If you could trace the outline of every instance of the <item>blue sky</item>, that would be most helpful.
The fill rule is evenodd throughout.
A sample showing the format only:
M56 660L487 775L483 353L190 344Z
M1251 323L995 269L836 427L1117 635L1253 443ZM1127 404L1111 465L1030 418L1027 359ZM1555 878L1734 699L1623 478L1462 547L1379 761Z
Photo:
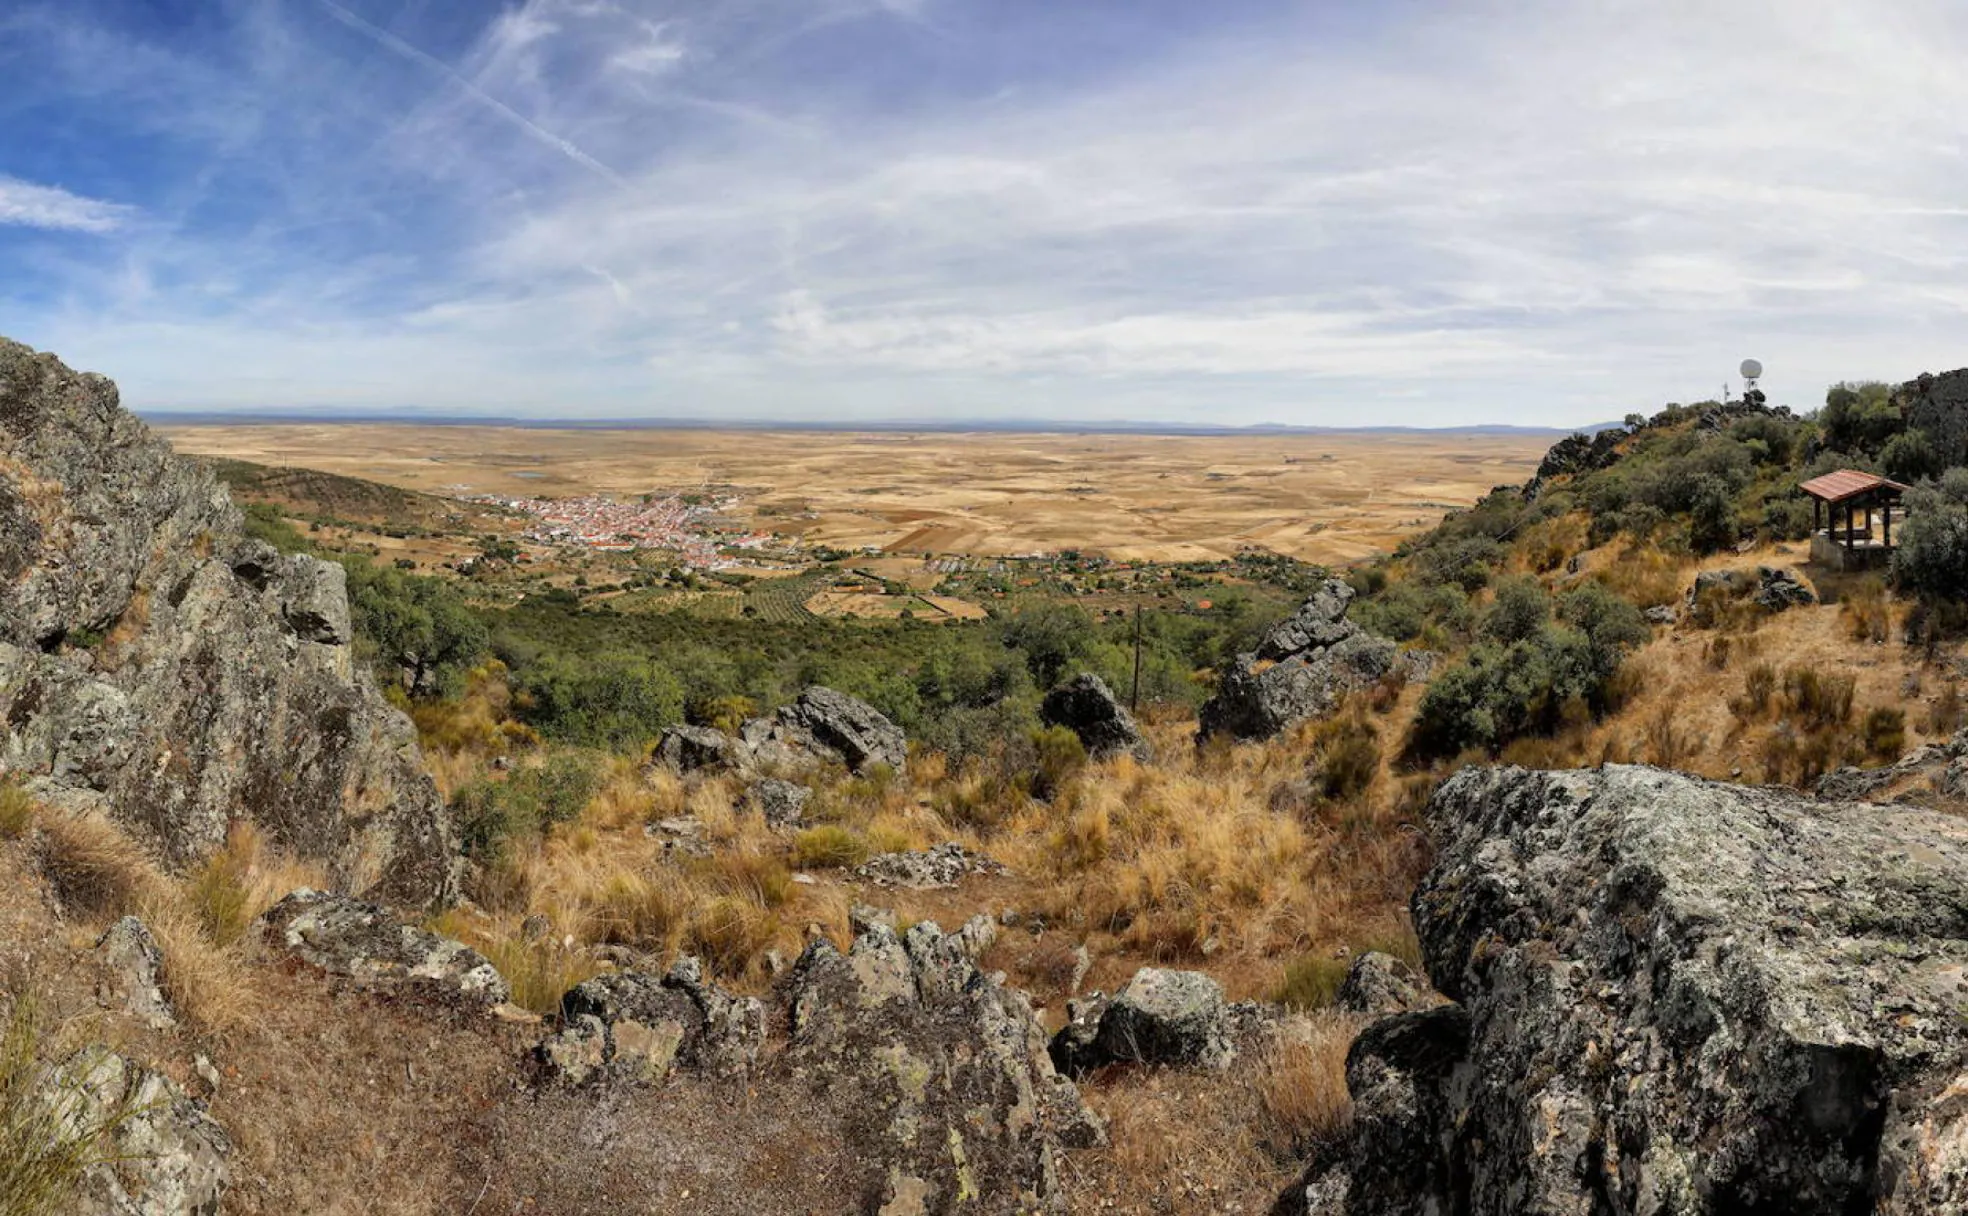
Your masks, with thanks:
M136 408L398 407L561 417L1056 419L1341 425L1579 424L1715 393L1744 355L1762 358L1773 399L1810 407L1837 378L1893 378L1968 364L1968 9L1952 0L689 0L17 0L0 7L0 332L116 377Z

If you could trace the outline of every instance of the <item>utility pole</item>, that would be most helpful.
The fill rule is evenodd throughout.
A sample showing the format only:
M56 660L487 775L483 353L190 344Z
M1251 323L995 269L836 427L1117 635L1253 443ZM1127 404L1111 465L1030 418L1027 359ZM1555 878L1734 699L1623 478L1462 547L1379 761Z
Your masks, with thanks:
M1141 664L1142 621L1141 607L1138 602L1135 607L1134 622L1133 657L1133 674L1129 708L1131 714L1137 711Z

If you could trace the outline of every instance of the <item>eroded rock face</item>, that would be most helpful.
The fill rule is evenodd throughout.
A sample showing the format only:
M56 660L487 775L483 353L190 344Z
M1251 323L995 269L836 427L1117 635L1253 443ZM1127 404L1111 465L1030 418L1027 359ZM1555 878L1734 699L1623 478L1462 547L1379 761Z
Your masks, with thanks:
M1460 1005L1390 1018L1364 1033L1349 1060L1349 1083L1360 1108L1343 1211L1358 1215L1417 1211L1635 1213L1833 1212L1938 1213L1968 1210L1968 1018L1968 820L1915 807L1827 803L1777 789L1732 787L1649 768L1610 767L1591 773L1464 769L1440 789L1428 812L1438 858L1415 895L1414 914L1432 981ZM1412 1161L1396 1178L1377 1162Z
M1024 995L977 971L976 956L993 940L995 925L981 916L951 935L924 921L899 936L883 925L869 925L845 955L824 942L811 945L795 966L787 989L792 1037L785 1061L830 1101L853 1113L840 1159L861 1163L871 1211L894 1213L1013 1213L1055 1208L1062 1199L1056 1165L1059 1149L1099 1143L1105 1132L1071 1083L1056 1074L1046 1053L1046 1036Z
M1125 753L1146 761L1152 757L1152 750L1130 714L1097 674L1084 673L1050 690L1040 706L1041 719L1049 725L1066 727L1074 732L1090 757L1097 759Z
M0 760L53 796L92 801L176 864L191 863L222 845L229 820L250 817L286 850L328 863L338 884L409 904L449 899L457 888L456 842L436 790L420 762L411 725L355 670L343 569L305 556L283 557L243 534L240 515L207 472L180 458L121 407L112 382L0 338Z
M54 1074L47 1096L80 1127L115 1123L102 1149L108 1159L87 1168L69 1211L79 1216L216 1216L230 1179L231 1142L223 1130L172 1081L104 1048L90 1048L66 1061Z
M1199 737L1225 732L1239 739L1267 739L1302 721L1330 714L1347 693L1370 687L1393 673L1400 661L1395 643L1365 632L1344 617L1354 594L1350 584L1330 578L1295 614L1268 632L1255 652L1240 656L1222 673L1216 694L1199 711Z
M684 774L703 771L719 772L733 770L741 766L745 758L743 745L736 739L712 727L677 725L665 729L653 753L653 759Z
M1334 1001L1341 1009L1355 1013L1385 1015L1418 1010L1439 1003L1439 998L1428 988L1427 981L1401 960L1382 952L1367 950L1354 959Z
M268 943L323 971L351 978L363 986L380 989L407 986L474 1005L501 1005L510 999L510 986L486 958L462 943L401 922L382 907L348 897L304 889L287 896L264 914L261 922Z
M1894 404L1900 408L1909 427L1926 432L1945 466L1968 463L1968 368L1937 374L1925 374L1902 385L1894 398Z
M748 787L744 796L744 804L747 808L757 811L769 825L777 827L797 827L802 820L805 808L812 796L812 790L806 786L776 778L764 778Z

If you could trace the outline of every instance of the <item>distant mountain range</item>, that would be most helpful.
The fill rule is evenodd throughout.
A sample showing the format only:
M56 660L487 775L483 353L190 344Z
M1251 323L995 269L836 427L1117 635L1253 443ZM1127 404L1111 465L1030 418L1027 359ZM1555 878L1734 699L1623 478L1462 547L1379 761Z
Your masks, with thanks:
M411 411L289 409L229 412L156 410L137 411L148 421L160 426L178 426L360 423L441 426L488 426L533 429L618 429L739 430L817 432L1125 434L1196 436L1251 436L1345 434L1515 435L1560 437L1579 431L1593 433L1623 425L1615 421L1573 428L1486 424L1444 427L1384 426L1351 427L1290 425L1271 423L1236 426L1168 422L1075 422L1050 419L854 420L835 422L753 419L719 420L685 418L549 419Z

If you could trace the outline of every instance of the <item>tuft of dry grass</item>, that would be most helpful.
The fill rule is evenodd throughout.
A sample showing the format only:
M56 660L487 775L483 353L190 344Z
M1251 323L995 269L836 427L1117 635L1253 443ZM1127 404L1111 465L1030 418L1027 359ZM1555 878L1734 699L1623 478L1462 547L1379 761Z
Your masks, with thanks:
M33 798L12 781L0 781L0 840L16 839L25 834L34 821L37 807Z
M1287 1160L1302 1160L1343 1141L1352 1127L1353 1107L1345 1077L1346 1056L1359 1026L1358 1018L1329 1013L1313 1018L1295 1034L1290 1028L1276 1033L1260 1051L1254 1086L1257 1092L1261 1143L1277 1157Z
M41 867L65 905L103 924L127 915L138 915L150 929L164 958L160 980L174 1008L195 1025L220 1030L243 1024L258 1006L258 990L236 944L215 939L200 909L212 903L234 915L251 901L217 897L209 881L203 902L166 875L134 841L100 815L41 815L39 841Z
M12 1001L4 1025L0 1025L0 1212L12 1216L54 1216L71 1210L77 1186L88 1167L115 1158L110 1138L118 1127L136 1112L126 1100L98 1113L90 1110L81 1093L50 1085L55 1076L46 1058L48 1036L37 1003L25 984Z

